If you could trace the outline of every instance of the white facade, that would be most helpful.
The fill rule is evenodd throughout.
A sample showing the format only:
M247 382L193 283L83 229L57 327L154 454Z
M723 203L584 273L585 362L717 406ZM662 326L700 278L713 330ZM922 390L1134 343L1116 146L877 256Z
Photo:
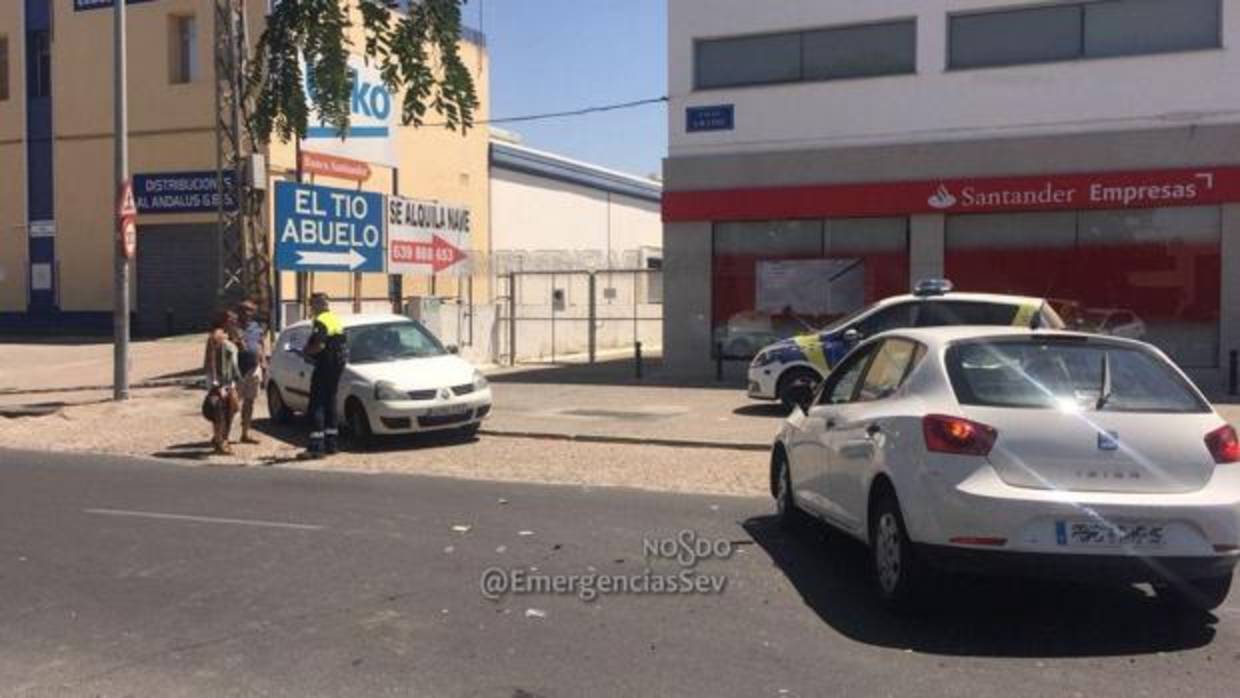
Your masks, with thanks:
M496 144L508 154L536 158L541 164L563 165L562 175L584 170L588 174L601 175L620 183L629 182L635 189L631 192L609 188L589 179L535 172L532 167L519 169L493 160L490 183L493 216L491 245L493 260L508 270L535 269L553 264L561 268L632 268L645 265L645 260L658 255L662 242L661 212L656 181L616 172L513 144ZM649 190L647 195L637 196L638 188Z
M960 139L1155 128L1240 121L1240 54L1233 50L1208 50L961 70L948 70L948 17L953 13L1059 4L981 0L883 0L868 3L836 0L754 2L750 0L672 0L669 4L669 145L671 157L879 144L950 141ZM916 70L914 74L694 91L694 40L805 29L916 18ZM686 106L735 104L735 130L686 134ZM1240 35L1240 0L1223 0L1223 46L1230 47Z

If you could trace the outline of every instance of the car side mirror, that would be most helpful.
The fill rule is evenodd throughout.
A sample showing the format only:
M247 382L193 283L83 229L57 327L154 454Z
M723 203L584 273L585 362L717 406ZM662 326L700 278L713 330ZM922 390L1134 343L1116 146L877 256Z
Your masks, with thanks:
M845 343L852 345L860 342L864 337L863 333L854 328L849 328L844 332L842 337Z
M450 354L455 354L453 355L459 354L459 348L456 344L446 346L446 351Z
M807 415L813 404L814 394L814 387L807 383L799 383L789 388L789 392L790 402L803 413Z

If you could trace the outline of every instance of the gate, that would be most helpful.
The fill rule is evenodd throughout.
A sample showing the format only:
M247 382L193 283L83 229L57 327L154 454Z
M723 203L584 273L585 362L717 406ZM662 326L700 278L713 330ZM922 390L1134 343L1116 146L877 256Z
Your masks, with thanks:
M506 335L505 355L509 365L525 362L596 361L600 352L613 350L634 351L639 342L645 350L660 347L662 334L662 273L660 269L606 269L599 270L516 271L503 275L505 293L501 298L507 310L499 322Z

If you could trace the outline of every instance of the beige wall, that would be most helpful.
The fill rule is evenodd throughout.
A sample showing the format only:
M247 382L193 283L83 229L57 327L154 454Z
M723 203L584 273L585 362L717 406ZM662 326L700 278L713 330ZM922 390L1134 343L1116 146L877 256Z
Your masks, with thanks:
M0 176L0 312L24 310L26 305L27 243L25 224L26 210L24 169L25 153L24 141L25 127L24 98L24 42L22 38L22 2L0 2L0 35L8 40L9 99L0 102L0 163L6 163L7 174Z
M105 10L74 12L72 0L54 0L53 75L56 248L61 309L68 311L110 311L114 246L112 229L113 185L112 13ZM208 170L216 168L215 114L212 52L213 0L164 0L128 6L130 151L132 173ZM488 223L486 128L473 129L465 136L440 128L398 128L401 195L467 204L472 210L475 246L486 251ZM20 163L0 183L0 311L24 311L27 246L25 224L24 105L21 1L0 0L0 34L10 38L10 99L0 103L0 163ZM198 77L189 84L170 84L171 17L192 14L198 21ZM482 106L476 118L486 119L488 96L485 48L465 43L461 53L473 72ZM273 179L287 177L296 166L292 144L274 144L269 155ZM314 286L337 295L351 295L352 274L319 274ZM138 226L189 222L210 223L216 218L210 214L165 215L141 215ZM251 37L256 41L263 28L266 0L248 0ZM377 165L365 189L388 194L392 189L392 170ZM382 273L363 277L362 296L386 297L387 279ZM405 295L429 291L429 279L405 279ZM442 278L435 288L439 294L455 295L455 284ZM285 299L293 296L292 273L281 283ZM356 183L321 179L316 183L356 189ZM355 45L361 47L360 19L355 19ZM476 282L475 294L486 294L485 282Z

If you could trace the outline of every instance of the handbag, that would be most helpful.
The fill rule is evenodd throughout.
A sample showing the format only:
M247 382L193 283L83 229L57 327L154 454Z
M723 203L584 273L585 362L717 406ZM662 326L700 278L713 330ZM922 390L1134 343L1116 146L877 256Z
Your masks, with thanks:
M208 422L215 423L223 407L223 402L218 388L211 388L207 393L203 400L201 407L202 415Z

